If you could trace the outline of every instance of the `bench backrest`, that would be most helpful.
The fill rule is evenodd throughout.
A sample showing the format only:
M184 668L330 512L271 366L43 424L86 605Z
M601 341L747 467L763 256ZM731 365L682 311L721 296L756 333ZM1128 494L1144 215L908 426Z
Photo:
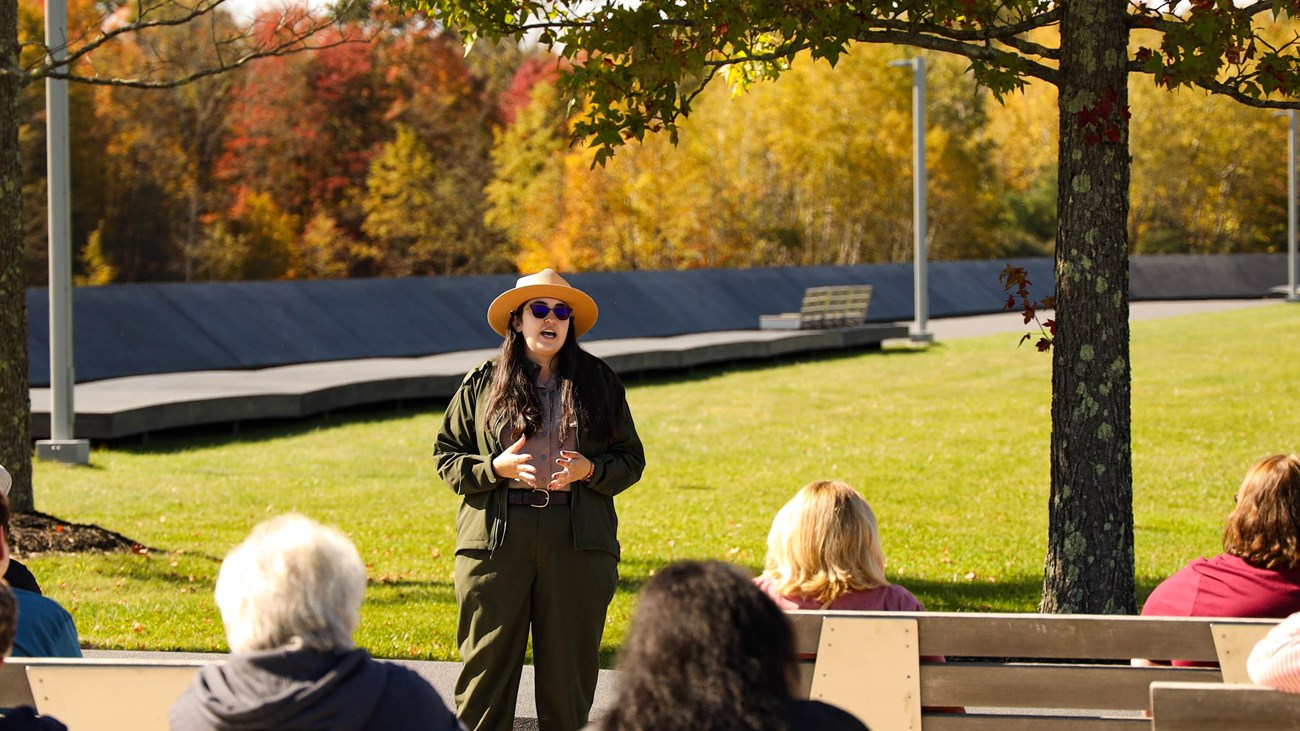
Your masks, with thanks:
M864 323L868 311L873 289L871 285L840 285L808 288L805 292L800 309L800 328L812 329L860 325Z
M1300 694L1292 694L1247 684L1187 683L1180 682L1156 682L1151 685L1152 731L1221 731L1225 729L1250 729L1257 730L1300 729Z
M1248 625L1261 635L1278 620L1178 618L1083 615L790 611L801 661L801 694L847 708L875 731L924 728L928 731L994 729L1000 731L1070 729L1114 730L1148 728L1149 685L1156 681L1222 682L1218 667L1139 667L1128 664L1131 658L1172 659L1218 662L1214 627ZM868 675L883 673L890 679L885 683ZM965 708L965 713L947 713L944 709Z
M171 704L193 681L197 670L206 661L128 661L120 660L30 658L14 667L24 669L38 713L59 719L71 731L167 731L169 727L167 716Z

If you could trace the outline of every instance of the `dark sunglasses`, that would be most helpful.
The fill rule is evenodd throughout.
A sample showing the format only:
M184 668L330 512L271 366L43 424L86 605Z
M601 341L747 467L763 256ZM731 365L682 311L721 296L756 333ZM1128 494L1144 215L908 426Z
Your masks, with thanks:
M541 303L533 303L526 305L536 319L544 319L549 313L553 312L558 320L565 321L569 319L573 312L573 308L563 304L558 304L553 308Z

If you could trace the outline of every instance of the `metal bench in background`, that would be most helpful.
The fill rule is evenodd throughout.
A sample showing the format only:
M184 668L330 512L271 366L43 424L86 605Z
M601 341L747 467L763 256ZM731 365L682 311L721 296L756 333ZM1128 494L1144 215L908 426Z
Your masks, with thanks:
M784 330L817 329L860 326L865 322L873 291L872 285L814 286L805 290L799 312L760 316L760 329L780 329Z

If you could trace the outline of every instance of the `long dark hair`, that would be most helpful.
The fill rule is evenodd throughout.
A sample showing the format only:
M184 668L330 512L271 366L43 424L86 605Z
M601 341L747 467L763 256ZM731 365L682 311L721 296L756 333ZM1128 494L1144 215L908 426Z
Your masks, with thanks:
M617 662L620 670L618 697L612 711L600 722L601 731L679 731L683 729L707 729L711 731L762 731L787 729L784 702L790 698L794 658L792 631L783 613L739 568L717 561L675 563L657 572L642 591L632 626Z
M527 346L523 335L512 326L522 315L522 304L512 315L494 369L489 397L484 413L484 430L490 430L503 419L510 427L508 435L512 441L522 436L533 436L542 425L543 413L527 355ZM578 343L574 322L570 320L570 326L564 342L555 358L554 369L561 398L561 422L559 436L561 443L567 438L574 422L584 423L590 432L607 434L612 426L610 388L598 361L581 349Z

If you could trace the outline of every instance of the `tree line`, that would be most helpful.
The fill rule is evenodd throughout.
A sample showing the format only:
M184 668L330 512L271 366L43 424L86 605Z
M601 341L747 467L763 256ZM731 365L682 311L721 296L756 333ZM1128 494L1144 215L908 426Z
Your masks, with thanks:
M479 42L467 54L459 38L436 23L376 7L347 22L366 26L368 42L341 42L314 52L261 59L243 70L160 91L108 85L71 87L73 234L78 283L362 277L502 272L552 266L572 271L907 262L911 255L911 75L887 64L918 52L898 45L853 45L835 69L799 56L777 84L759 84L742 93L716 83L701 91L675 145L664 135L648 135L594 168L590 149L571 143L583 104L555 83L562 61L544 50ZM1133 178L1129 232L1130 253L1221 253L1283 250L1286 226L1285 119L1190 89L1172 94L1135 75L1130 84ZM999 101L973 81L965 59L927 52L930 254L940 260L1050 255L1056 234L1056 88L1036 81ZM46 284L43 85L24 88L20 102L26 276L29 287ZM205 52L202 24L185 24L104 46L89 60L100 74ZM70 27L102 27L101 4L71 0ZM22 0L20 36L40 38L42 3ZM325 33L347 35L346 23ZM1291 32L1284 20L1273 31Z

